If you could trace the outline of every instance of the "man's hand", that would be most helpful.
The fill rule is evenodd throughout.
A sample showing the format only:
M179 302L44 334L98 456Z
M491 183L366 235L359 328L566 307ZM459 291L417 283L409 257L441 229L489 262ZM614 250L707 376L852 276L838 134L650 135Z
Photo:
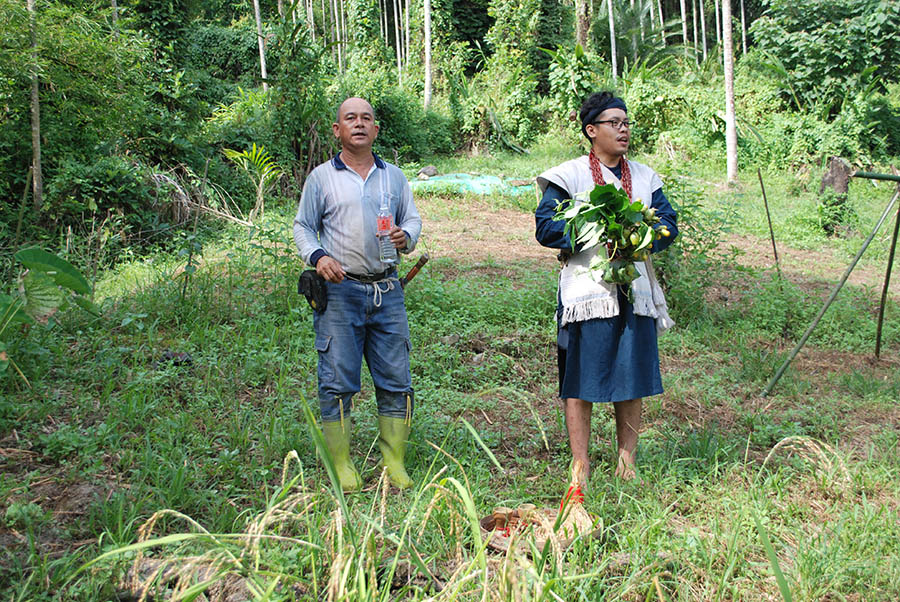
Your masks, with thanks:
M405 232L398 226L394 225L390 231L389 235L394 247L401 250L406 248L407 244L407 236Z
M316 272L328 281L334 283L340 283L343 279L345 275L345 272L338 261L327 255L323 255L316 264Z

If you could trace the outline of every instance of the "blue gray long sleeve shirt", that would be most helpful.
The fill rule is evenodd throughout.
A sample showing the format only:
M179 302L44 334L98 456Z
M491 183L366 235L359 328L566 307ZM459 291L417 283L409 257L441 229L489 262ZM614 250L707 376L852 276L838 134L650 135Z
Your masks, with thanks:
M376 218L382 204L387 204L394 218L394 223L407 233L408 243L403 252L409 252L414 249L421 231L422 222L415 206L407 179L400 169L384 161L376 155L374 164L365 179L344 164L339 155L316 167L306 181L296 216L293 223L293 235L298 251L305 262L312 266L324 253L336 259L347 272L358 274L375 274L389 267L379 260Z

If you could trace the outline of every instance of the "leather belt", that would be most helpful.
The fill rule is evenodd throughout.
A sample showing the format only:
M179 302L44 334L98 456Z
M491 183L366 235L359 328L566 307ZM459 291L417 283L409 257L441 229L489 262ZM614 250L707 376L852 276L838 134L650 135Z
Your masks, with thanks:
M392 268L375 274L361 274L345 273L345 276L356 281L369 284L383 280L396 273L396 269Z

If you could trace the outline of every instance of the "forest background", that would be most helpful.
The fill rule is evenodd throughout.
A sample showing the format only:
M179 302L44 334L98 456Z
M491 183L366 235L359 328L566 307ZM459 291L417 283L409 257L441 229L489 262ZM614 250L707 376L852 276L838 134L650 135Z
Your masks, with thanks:
M302 0L297 2L0 0L0 396L0 595L14 599L104 599L153 581L186 599L212 587L240 585L251 599L387 599L391 597L465 599L895 599L900 595L898 417L896 294L887 299L886 360L868 360L889 238L883 231L867 254L870 278L848 288L808 343L813 350L770 398L759 395L876 221L891 189L854 183L849 201L817 190L829 156L843 157L854 168L888 173L900 152L900 3L886 0L721 2L536 0ZM295 292L298 263L287 230L307 174L337 150L331 131L336 105L350 93L371 100L381 126L375 151L401 166L413 181L422 165L526 180L584 148L578 122L570 117L587 93L611 87L625 98L633 121L632 154L659 170L682 221L682 237L657 263L679 328L661 342L667 396L646 408L641 467L647 488L595 479L587 508L601 518L603 536L531 558L485 556L473 521L496 505L558 502L567 454L562 420L553 403L553 259L533 242L509 239L528 229L534 197L477 196L441 190L417 194L434 258L409 291L417 396L430 401L418 413L410 464L420 486L407 498L382 497L366 446L375 428L361 420L356 453L367 458L368 491L348 500L327 483L305 399L314 399L315 358L307 309ZM769 235L755 186L757 169L768 179L776 233L794 269L821 269L813 281L789 282L756 250L754 271L722 240ZM726 186L725 14L730 12L739 179ZM10 318L20 299L49 309L40 319ZM59 265L28 250L36 245L67 261ZM598 444L611 438L607 419L598 416ZM161 578L166 557L183 572ZM598 464L610 461L601 443Z
M519 149L562 133L575 145L579 127L568 118L587 92L606 86L618 88L638 125L633 137L633 153L678 152L687 160L717 155L724 145L725 117L720 3L649 2L611 3L540 1L437 0L429 8L432 34L428 58L424 48L424 4L372 0L259 4L193 1L120 3L56 2L29 4L5 0L0 5L3 24L0 58L0 203L3 273L11 273L11 251L24 242L61 241L83 266L84 246L102 236L107 257L133 253L170 239L187 213L172 206L173 188L204 205L235 203L246 213L256 198L254 185L221 150L249 151L253 144L264 148L284 172L277 179L277 196L296 200L308 171L336 150L330 129L337 100L353 92L371 99L383 128L375 149L401 165L452 152L484 153L506 148ZM736 5L733 18L739 159L742 167L814 165L833 154L866 166L900 153L898 4L894 2L855 0L831 4L747 1ZM20 216L26 193L32 200ZM29 181L29 165L40 166Z

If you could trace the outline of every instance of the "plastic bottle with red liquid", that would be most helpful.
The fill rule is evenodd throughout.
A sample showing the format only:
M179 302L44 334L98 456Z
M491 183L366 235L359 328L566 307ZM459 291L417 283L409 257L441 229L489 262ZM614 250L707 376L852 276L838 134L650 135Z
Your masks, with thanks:
M387 199L382 198L382 203L377 218L377 236L379 240L379 257L381 262L387 264L395 264L397 260L397 256L396 249L390 237L390 232L393 226L393 216L387 203Z

